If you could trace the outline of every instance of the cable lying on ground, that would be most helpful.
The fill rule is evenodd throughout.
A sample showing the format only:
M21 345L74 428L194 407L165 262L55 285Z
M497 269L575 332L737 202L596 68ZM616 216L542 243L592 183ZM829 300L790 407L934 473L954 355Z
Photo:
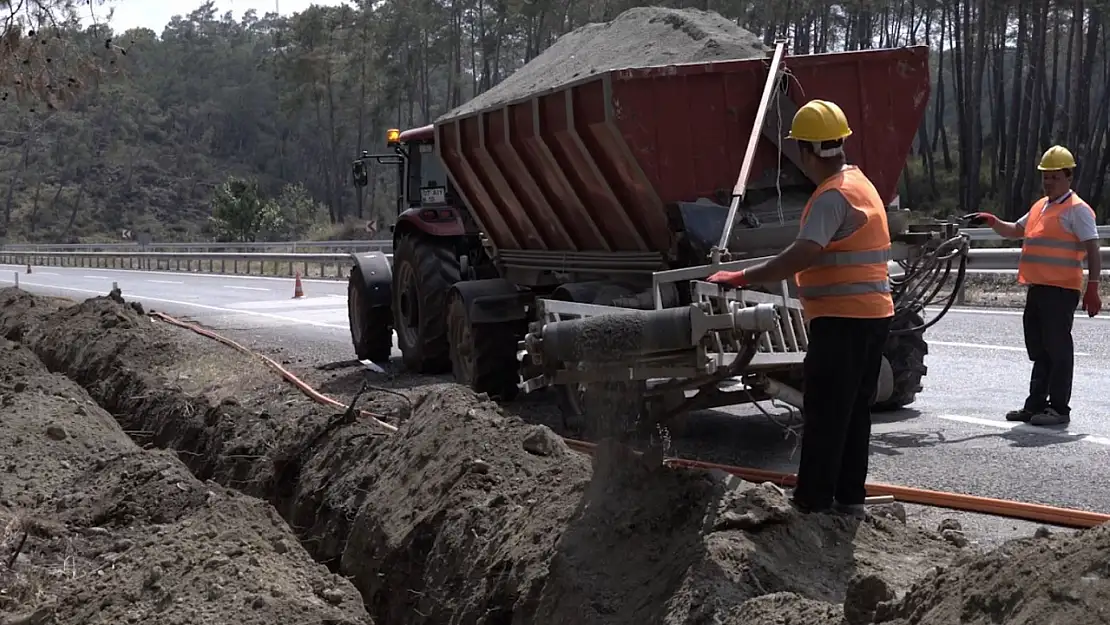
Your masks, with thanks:
M954 510L987 514L1074 528L1088 529L1110 521L1110 515L1073 509L877 483L867 483L867 495L890 495L900 501ZM348 405L320 393L274 360L217 333L197 325L179 320L160 312L149 312L150 316L179 327L185 328L261 360L310 398L319 403L347 410ZM771 482L781 486L793 486L797 476L792 474L677 458L669 458L664 461L670 466L704 470L719 470L752 482ZM593 443L562 437L570 449L592 455L597 446ZM382 421L383 416L359 409L359 414L391 433L398 431L397 427Z

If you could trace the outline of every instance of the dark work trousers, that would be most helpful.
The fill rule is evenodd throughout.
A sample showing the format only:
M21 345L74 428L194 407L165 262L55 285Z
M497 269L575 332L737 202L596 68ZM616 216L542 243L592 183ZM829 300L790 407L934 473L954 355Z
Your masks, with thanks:
M1024 406L1027 411L1039 412L1050 406L1062 415L1070 415L1069 403L1072 388L1074 361L1074 350L1072 334L1074 315L1080 300L1080 291L1045 285L1031 285L1028 290L1023 317L1024 337L1029 359L1033 362L1029 394Z
M835 501L845 505L863 504L866 496L865 485L868 470L871 427L871 402L876 391L884 348L891 326L891 318L869 319L834 317L819 317L811 320L808 334L809 343L804 363L804 427L797 487L794 492L794 500L805 509L826 510Z

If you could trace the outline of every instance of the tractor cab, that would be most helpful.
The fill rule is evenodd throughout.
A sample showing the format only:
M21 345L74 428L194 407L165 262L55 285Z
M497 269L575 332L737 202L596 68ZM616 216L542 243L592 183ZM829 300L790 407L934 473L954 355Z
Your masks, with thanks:
M388 154L371 154L365 151L352 162L352 177L355 185L361 187L369 186L368 161L374 161L379 164L396 167L399 194L396 200L398 216L409 209L427 209L433 211L443 208L449 213L452 206L458 206L457 195L450 183L443 165L435 151L435 135L433 125L408 130L388 129L387 134L387 146L394 151Z

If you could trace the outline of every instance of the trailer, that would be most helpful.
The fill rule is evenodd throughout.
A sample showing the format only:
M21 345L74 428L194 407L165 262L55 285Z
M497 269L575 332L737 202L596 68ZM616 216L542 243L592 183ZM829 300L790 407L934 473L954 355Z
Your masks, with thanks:
M388 154L363 154L351 165L355 184L366 186L370 162L395 168L399 187L392 263L379 252L354 254L348 297L352 340L359 359L389 360L394 330L406 369L429 374L452 373L458 382L500 399L553 386L568 420L581 420L590 389L619 383L639 397L637 410L657 420L694 410L775 399L800 407L807 329L793 280L728 292L704 280L715 271L752 265L785 248L795 238L804 204L817 185L800 169L797 145L783 139L799 104L816 97L840 104L855 130L844 146L849 160L868 175L887 204L893 251L891 278L896 314L873 404L878 411L908 407L922 389L927 348L924 307L940 303L946 312L963 278L969 240L954 223L918 219L898 205L897 185L930 96L929 49L923 46L789 57L781 40L765 58L611 70L472 112L445 116L426 127L387 131Z

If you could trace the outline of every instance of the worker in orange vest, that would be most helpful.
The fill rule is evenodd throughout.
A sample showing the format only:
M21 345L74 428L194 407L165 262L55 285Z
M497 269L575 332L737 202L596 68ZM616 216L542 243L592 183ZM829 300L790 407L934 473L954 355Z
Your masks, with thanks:
M858 516L863 513L871 428L871 404L876 392L881 363L894 312L888 269L891 247L885 205L874 186L858 167L846 164L843 141L852 134L844 113L834 102L812 100L797 111L787 138L798 141L801 165L814 181L821 181L805 206L797 239L782 252L767 261L738 271L718 271L708 281L739 288L754 284L777 282L794 275L808 325L808 348L804 363L804 432L794 505L803 511L837 510Z
M1015 222L1005 222L991 213L977 212L966 216L970 225L986 224L1001 236L1011 239L1024 238L1017 279L1029 287L1023 315L1024 336L1029 359L1033 362L1029 394L1022 408L1008 413L1005 419L1044 426L1070 423L1070 406L1074 361L1072 330L1074 315L1082 293L1083 310L1092 317L1098 314L1102 305L1098 291L1101 268L1098 234L1094 210L1070 188L1077 161L1068 149L1057 145L1048 149L1043 155L1038 168L1042 173L1042 184L1045 196L1033 203L1029 212ZM1085 257L1088 273L1084 289L1083 262Z

